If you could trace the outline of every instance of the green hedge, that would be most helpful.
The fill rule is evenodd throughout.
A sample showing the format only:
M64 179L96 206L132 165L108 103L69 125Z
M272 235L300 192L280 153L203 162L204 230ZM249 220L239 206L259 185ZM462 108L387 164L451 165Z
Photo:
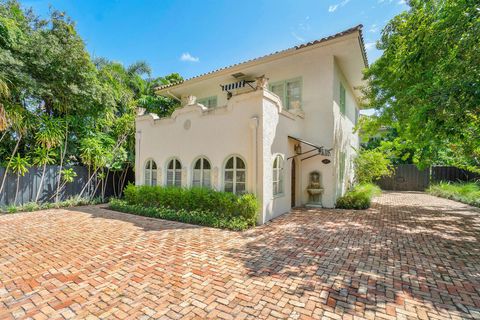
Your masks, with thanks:
M353 209L357 210L368 209L370 206L372 197L381 193L380 187L370 183L364 183L356 186L351 190L350 190L343 196L337 199L336 208L345 209Z
M259 208L257 199L253 194L247 194L239 196L234 194L225 192L220 192L204 188L185 188L150 186L140 186L128 185L124 191L125 201L123 202L115 201L111 202L111 208L124 210L131 209L131 213L160 217L166 219L198 224L239 230L255 225ZM239 227L239 225L244 225L247 227ZM231 221L232 226L228 227Z
M253 225L241 217L233 217L228 219L224 217L220 217L213 212L203 211L189 211L181 209L179 210L160 207L145 207L141 205L135 205L129 204L124 200L112 199L109 204L110 208L117 211L150 217L199 225L232 230L238 231L247 229Z
M436 196L450 199L464 203L474 206L480 207L480 183L459 183L441 182L436 184L432 184L426 191L430 194Z

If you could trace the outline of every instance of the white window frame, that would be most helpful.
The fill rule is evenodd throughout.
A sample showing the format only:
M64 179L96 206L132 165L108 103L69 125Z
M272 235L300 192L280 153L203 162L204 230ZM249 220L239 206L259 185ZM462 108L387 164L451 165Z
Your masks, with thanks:
M147 159L144 166L144 185L151 186L156 186L157 184L157 173L158 167L156 163L153 159ZM147 173L149 174L149 178L147 180ZM153 169L153 165L155 165L155 169Z
M287 86L288 83L299 82L300 84L300 99L299 97L300 103L300 109L304 108L303 107L303 81L302 77L295 77L297 78L293 78L279 81L273 82L269 84L269 92L270 90L273 94L274 93L272 89L274 85L275 86L281 85L283 86L282 93L279 97L281 99L283 107L288 110L292 109L292 107L286 102L289 100Z
M182 185L182 164L180 160L176 157L173 157L168 160L166 164L166 174L165 181L166 181L165 185L169 187L181 187ZM173 169L170 169L170 164L173 160ZM180 168L177 168L177 160L180 165ZM169 180L169 174L171 174L172 178L173 179ZM179 173L179 179L177 179L177 173Z
M208 158L204 156L200 156L193 161L192 170L192 187L194 187L211 188L212 184L212 179L211 175L212 171L212 167L211 163ZM195 174L197 171L200 175L199 185L195 185ZM204 161L208 162L210 169L205 169L204 166ZM198 161L200 161L200 169L195 168ZM206 185L206 183L205 179L208 175L208 185Z
M225 189L226 187L227 182L231 182L232 184L232 190L231 192L235 194L240 194L237 192L237 188L239 184L243 184L244 185L244 189L243 193L247 193L247 164L244 158L238 155L231 155L226 158L226 159L224 163L223 170L223 190L226 192L230 192ZM246 181L241 182L237 181L237 172L244 172L245 180ZM237 168L237 161L238 159L242 161L244 165L244 168L242 169ZM227 181L226 176L227 171L228 172L232 172L232 181ZM232 157L233 159L233 168L228 168L226 167L228 162Z
M202 99L197 99L197 104L201 104L208 108L214 108L218 106L218 101L217 96L209 96L211 97L200 98Z
M273 196L275 197L282 196L284 193L284 159L283 155L279 154L275 154L273 158L272 169L272 184Z

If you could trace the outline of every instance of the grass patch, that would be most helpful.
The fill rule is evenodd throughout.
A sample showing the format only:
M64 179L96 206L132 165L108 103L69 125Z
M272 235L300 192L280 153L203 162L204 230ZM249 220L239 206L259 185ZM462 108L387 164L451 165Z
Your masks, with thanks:
M450 199L474 206L480 207L480 184L471 182L472 183L459 183L442 182L433 184L426 190L429 194L440 197Z
M215 191L210 189L202 188L184 188L153 186L140 186L128 185L124 192L125 200L111 199L109 208L119 211L145 216L199 225L234 230L244 230L256 224L259 207L258 202L255 196L251 194L246 194L239 196L231 193Z
M381 194L381 190L377 185L369 183L364 183L356 186L352 189L348 191L345 195L337 199L336 208L345 209L350 209L361 210L370 208L371 202L372 197Z
M30 212L55 208L65 208L86 205L93 205L101 203L101 198L96 198L92 199L72 197L66 200L55 203L45 203L41 204L33 202L26 203L22 205L12 205L5 207L0 207L0 213L9 213L26 212Z

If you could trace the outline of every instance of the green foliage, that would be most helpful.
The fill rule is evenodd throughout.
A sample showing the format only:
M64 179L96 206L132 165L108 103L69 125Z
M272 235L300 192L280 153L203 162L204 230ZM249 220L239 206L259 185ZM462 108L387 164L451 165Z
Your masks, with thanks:
M93 60L85 48L85 44L77 32L74 22L64 13L52 9L49 16L45 18L37 16L30 10L23 11L18 0L0 0L0 160L13 159L17 155L23 158L35 150L35 165L56 164L64 166L85 165L90 167L92 175L106 170L123 170L134 165L134 139L135 107L142 106L151 112L156 112L161 116L168 116L179 105L173 99L155 96L155 86L180 81L181 77L177 73L152 79L149 65L141 60L128 66L102 58ZM4 187L4 183L0 182L0 193ZM47 151L36 148L41 147Z
M240 196L226 192L220 192L205 188L195 188L187 189L183 188L152 186L140 186L128 185L125 189L124 194L126 203L130 205L134 205L146 208L164 208L179 211L183 210L187 212L206 212L220 219L244 221L247 225L251 226L255 225L259 208L258 202L255 196L251 194L247 194Z
M73 197L66 200L55 203L51 203L49 202L41 204L34 202L27 203L22 205L10 205L5 208L0 207L0 213L5 213L28 212L57 208L73 207L78 206L89 205L93 205L101 203L101 198L95 198L92 199L88 198L81 198Z
M451 199L457 201L475 206L480 207L480 183L457 183L441 182L436 184L432 184L426 191L430 194L440 197Z
M62 180L66 183L70 183L74 181L74 179L77 175L77 173L71 168L61 169L61 174Z
M112 199L108 205L111 209L127 213L156 218L192 224L239 231L248 229L248 228L253 225L241 217L234 217L228 218L220 216L213 212L197 210L188 211L183 209L178 210L162 207L145 207L141 205L130 204L126 201L117 199Z
M369 85L365 88L366 107L377 109L378 124L393 128L409 150L412 162L423 168L444 160L453 165L473 171L480 172L480 52L480 12L478 2L469 0L412 0L408 2L411 8L392 19L383 30L381 39L376 46L383 51L383 55L366 70L365 77ZM395 143L394 148L400 145Z
M388 176L392 174L392 166L390 161L382 151L376 150L361 150L357 156L354 161L355 169L356 181L359 183L371 183L377 180L383 176Z
M32 157L31 157L33 165L37 166L50 165L55 163L55 161L56 153L53 151L49 149L41 147L37 147L34 151Z
M372 197L382 194L379 187L373 184L369 183L364 183L356 186L353 189L348 191L345 195L337 199L336 208L343 209L349 209L362 210L370 208Z
M8 167L10 169L15 173L20 176L24 176L29 170L30 165L28 157L22 157L21 155L17 154L17 155L11 158Z

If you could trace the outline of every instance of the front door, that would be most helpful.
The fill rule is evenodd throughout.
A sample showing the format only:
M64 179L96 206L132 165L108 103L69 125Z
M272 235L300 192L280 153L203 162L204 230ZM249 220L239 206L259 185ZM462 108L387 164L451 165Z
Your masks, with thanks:
M296 181L296 175L295 171L296 169L295 160L293 157L291 167L291 206L292 208L295 207L296 201L295 197Z

